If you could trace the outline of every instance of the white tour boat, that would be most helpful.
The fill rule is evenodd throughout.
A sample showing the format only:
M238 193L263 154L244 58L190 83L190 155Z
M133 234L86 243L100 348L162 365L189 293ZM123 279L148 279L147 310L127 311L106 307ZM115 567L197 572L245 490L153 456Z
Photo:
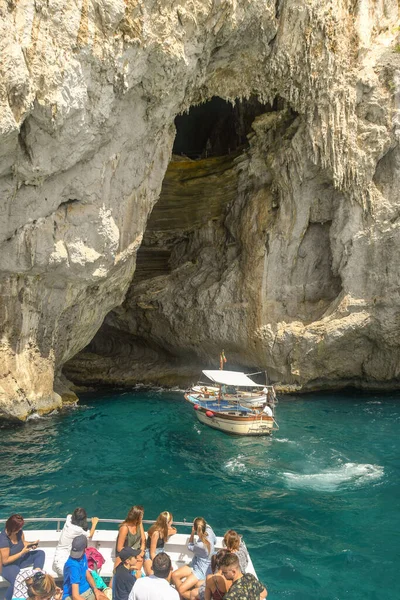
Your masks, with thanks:
M190 391L192 396L199 400L206 402L212 402L217 398L237 401L244 406L255 408L260 408L267 402L273 406L276 402L275 388L271 385L256 384L249 376L241 372L222 370L203 370L202 373L212 382L211 385L206 383L202 382L192 387Z
M39 540L39 548L45 551L46 556L44 570L57 579L57 575L52 568L55 550L57 545L65 518L26 518L24 528L25 540L30 541ZM105 529L97 528L92 539L88 541L88 546L94 547L103 555L105 562L100 571L100 575L104 578L112 578L115 556L115 550L118 531L118 525L123 520L111 519L100 519L98 524L105 524L109 527ZM192 552L188 550L187 545L191 533L178 533L170 537L165 546L165 551L170 555L174 570L190 562L193 556ZM9 584L0 576L0 600L4 600L5 592ZM50 524L54 525L52 529L29 529L29 524ZM182 528L192 528L192 522L173 522L178 530ZM249 556L247 572L256 575L250 556ZM223 538L217 536L217 550L223 547L222 542ZM4 529L5 519L0 519L0 528ZM144 519L143 523L149 525L155 522Z
M274 417L276 398L273 386L266 386L256 383L245 374L240 372L228 371L222 370L204 370L203 374L214 384L210 388L205 385L198 385L191 388L184 396L186 401L192 405L199 421L213 428L232 434L251 436L269 435L278 427Z

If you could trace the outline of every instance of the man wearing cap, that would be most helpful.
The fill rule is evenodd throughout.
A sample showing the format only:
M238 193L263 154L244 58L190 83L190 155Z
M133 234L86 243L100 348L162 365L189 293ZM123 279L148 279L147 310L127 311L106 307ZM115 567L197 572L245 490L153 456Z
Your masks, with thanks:
M170 558L164 551L155 556L152 565L154 575L142 578L137 581L129 596L129 600L179 600L179 594L170 584L172 570L172 566Z
M106 596L101 591L96 588L93 578L89 570L85 552L87 545L87 538L84 534L74 538L69 557L64 566L63 577L64 577L63 594L63 600L106 600Z
M121 559L121 563L116 567L113 583L113 600L128 600L129 595L136 581L136 577L131 572L132 570L136 570L138 561L137 557L141 554L141 549L134 549L130 547L124 547L119 553L119 558Z

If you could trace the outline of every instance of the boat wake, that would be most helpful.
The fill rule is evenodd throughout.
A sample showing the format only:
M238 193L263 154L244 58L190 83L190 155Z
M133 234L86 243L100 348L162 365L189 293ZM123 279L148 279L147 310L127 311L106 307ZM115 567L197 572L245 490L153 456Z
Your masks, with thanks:
M342 486L360 486L368 484L381 478L384 473L384 468L378 465L351 463L345 463L339 467L318 473L310 474L298 474L286 472L284 474L288 487L293 488L313 489L319 491L329 491L333 492Z

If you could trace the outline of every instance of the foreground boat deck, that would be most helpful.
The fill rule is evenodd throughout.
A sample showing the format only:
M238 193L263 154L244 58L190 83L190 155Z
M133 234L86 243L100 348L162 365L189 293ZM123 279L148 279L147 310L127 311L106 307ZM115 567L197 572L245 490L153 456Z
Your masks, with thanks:
M115 558L115 547L118 530L96 530L92 540L90 540L88 545L96 548L102 554L105 559L105 563L101 569L100 574L103 578L111 577ZM46 557L44 570L55 577L57 577L52 568L54 554L56 546L60 536L60 531L52 530L35 530L25 529L25 538L29 541L40 540L39 548L45 551ZM165 546L165 550L169 555L172 561L174 570L190 562L193 555L187 548L187 544L189 537L189 533L178 533L173 535ZM0 600L4 599L5 594L8 584L0 575ZM253 564L249 555L249 562L247 572L255 574ZM216 549L222 548L222 537L217 537L217 542Z

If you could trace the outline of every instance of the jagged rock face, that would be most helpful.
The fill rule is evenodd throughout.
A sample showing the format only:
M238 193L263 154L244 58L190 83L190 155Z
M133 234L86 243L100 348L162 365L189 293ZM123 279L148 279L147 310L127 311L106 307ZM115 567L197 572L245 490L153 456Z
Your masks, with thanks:
M109 311L127 301L108 316L98 340L109 338L106 357L93 358L88 379L107 381L123 376L117 351L119 340L137 366L125 380L135 381L150 363L158 368L160 379L177 380L188 361L197 366L211 360L223 345L236 364L270 367L273 378L310 387L343 382L394 384L398 376L397 303L398 190L399 160L397 146L399 82L396 45L398 9L396 0L327 1L313 0L248 1L106 0L54 3L26 0L1 3L0 132L1 245L0 262L1 283L0 416L23 419L32 411L46 412L60 405L64 383L58 379L62 366L90 342ZM136 256L150 214L158 198L172 150L175 115L214 96L230 100L252 95L265 103L281 97L285 107L256 117L248 149L231 158L231 166L214 177L214 187L230 185L228 203L214 201L208 214L199 200L199 220L171 232L159 227L149 234L144 251L152 252L158 240L168 266L166 273L152 278L151 270L134 282Z

